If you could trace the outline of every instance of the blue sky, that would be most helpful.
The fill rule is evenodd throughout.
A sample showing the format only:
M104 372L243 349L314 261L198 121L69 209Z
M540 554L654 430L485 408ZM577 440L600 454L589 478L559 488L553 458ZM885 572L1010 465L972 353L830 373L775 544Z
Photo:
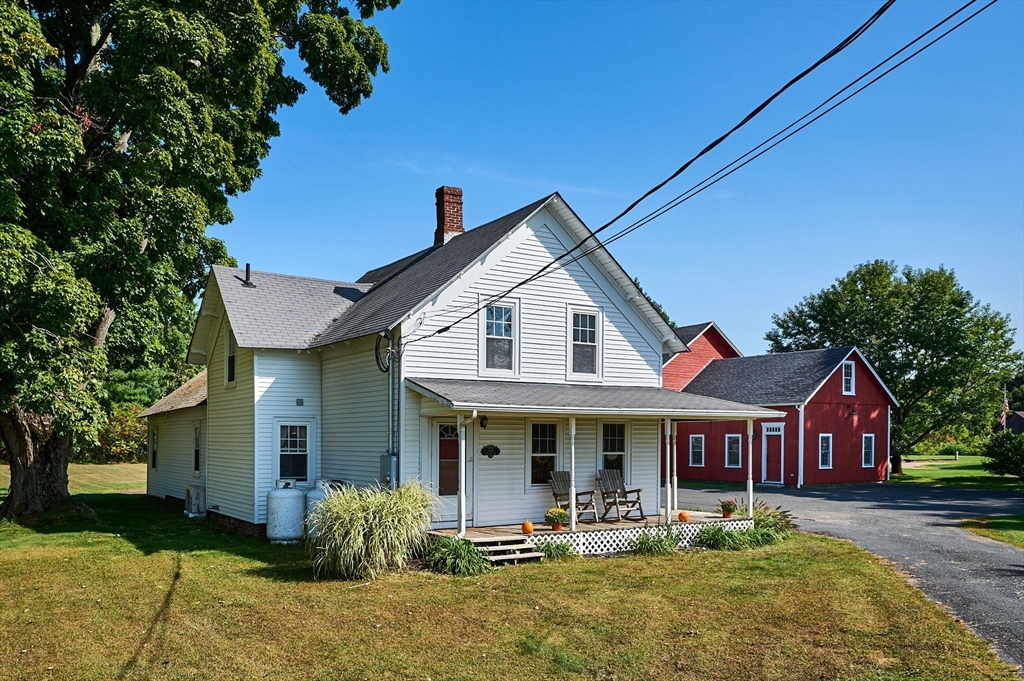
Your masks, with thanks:
M282 131L252 191L232 201L235 222L211 230L241 263L251 262L255 269L346 280L430 244L435 224L433 190L444 183L464 188L466 227L489 221L555 190L595 229L676 168L864 21L880 2L807 2L647 3L407 2L373 20L390 46L391 72L376 79L374 95L352 113L343 117L316 86L280 117ZM919 267L949 266L978 299L1011 316L1018 329L1024 319L1024 3L1004 0L827 117L690 202L611 246L612 254L681 325L715 319L745 354L763 353L772 312L781 312L866 260L881 258ZM648 202L651 207L677 194L784 126L961 4L902 0L858 42L785 94L750 124ZM302 77L299 58L290 54L289 71Z

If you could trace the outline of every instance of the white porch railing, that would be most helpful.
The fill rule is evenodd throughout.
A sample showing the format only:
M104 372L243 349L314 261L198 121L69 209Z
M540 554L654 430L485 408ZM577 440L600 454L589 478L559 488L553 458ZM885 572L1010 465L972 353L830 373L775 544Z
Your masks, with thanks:
M629 550L631 541L643 534L651 534L666 530L666 525L639 525L632 527L619 527L607 529L591 529L573 532L547 533L533 538L534 543L550 542L555 543L571 543L581 555L593 555L622 553ZM693 523L687 522L676 522L671 525L672 530L680 539L679 548L687 548L702 528L713 526L719 526L726 530L744 531L753 527L753 518L734 518Z

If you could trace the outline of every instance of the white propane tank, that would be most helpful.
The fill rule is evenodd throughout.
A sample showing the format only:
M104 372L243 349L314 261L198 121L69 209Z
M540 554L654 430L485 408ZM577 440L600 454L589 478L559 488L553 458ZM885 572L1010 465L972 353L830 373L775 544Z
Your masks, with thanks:
M267 538L273 543L295 543L302 539L305 509L305 493L295 487L295 482L291 480L276 480L275 488L268 493L267 504Z
M316 479L313 488L306 493L306 515L307 519L318 507L322 501L326 498L330 491L331 483L331 479ZM306 532L308 536L315 537L317 532L315 527L307 523Z

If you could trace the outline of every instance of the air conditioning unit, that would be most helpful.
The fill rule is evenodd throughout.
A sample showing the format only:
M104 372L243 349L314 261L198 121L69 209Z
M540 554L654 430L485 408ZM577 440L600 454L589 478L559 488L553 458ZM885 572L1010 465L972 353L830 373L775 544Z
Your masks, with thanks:
M185 515L190 518L205 517L206 513L206 505L205 486L201 485L187 485L185 493Z

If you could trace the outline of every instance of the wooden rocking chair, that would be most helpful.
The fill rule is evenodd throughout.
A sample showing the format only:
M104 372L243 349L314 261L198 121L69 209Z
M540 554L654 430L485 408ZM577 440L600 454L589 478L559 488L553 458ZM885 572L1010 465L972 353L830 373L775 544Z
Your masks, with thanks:
M598 470L598 480L605 512L599 517L603 521L613 508L618 520L645 520L646 518L642 510L641 499L642 489L626 490L621 472L614 469ZM631 514L638 514L640 517L631 517Z
M566 471L551 471L549 481L555 502L558 507L569 511L570 489L570 473ZM576 508L577 522L599 522L594 490L584 491L576 491ZM594 519L587 521L582 520L582 516L590 513Z

